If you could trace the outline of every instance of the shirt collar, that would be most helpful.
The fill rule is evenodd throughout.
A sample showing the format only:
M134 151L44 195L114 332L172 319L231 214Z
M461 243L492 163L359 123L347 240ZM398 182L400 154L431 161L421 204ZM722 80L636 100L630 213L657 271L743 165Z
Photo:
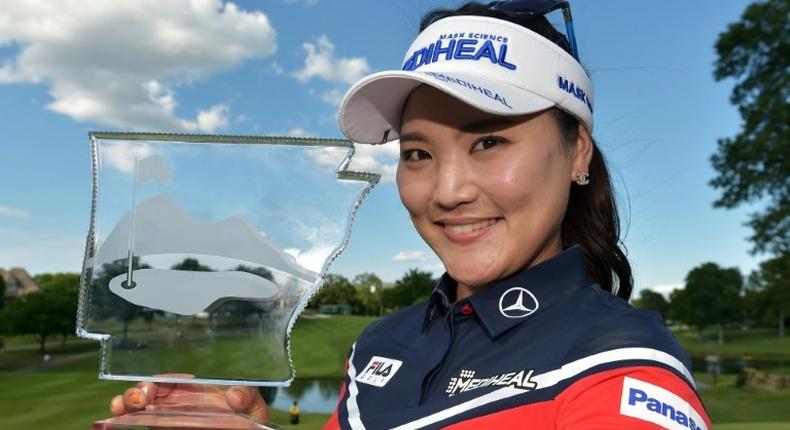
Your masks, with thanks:
M469 297L469 301L491 337L496 337L513 327L542 313L562 302L575 291L592 283L587 274L581 247L576 245L568 248L556 256L537 265L523 269L506 278L496 281L487 289ZM456 290L456 282L445 273L438 282L428 303L425 319L426 325L438 310L442 315L447 312L455 300Z

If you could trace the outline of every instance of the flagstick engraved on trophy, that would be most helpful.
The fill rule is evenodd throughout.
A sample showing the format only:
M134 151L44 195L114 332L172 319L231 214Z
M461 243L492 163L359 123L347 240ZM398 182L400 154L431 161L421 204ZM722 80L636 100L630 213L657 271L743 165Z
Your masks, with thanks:
M121 286L127 289L131 289L135 287L133 279L134 236L135 230L135 217L136 197L139 173L139 160L137 156L135 156L134 169L134 174L132 198L132 202L130 214L129 231L128 261L127 274L127 280Z

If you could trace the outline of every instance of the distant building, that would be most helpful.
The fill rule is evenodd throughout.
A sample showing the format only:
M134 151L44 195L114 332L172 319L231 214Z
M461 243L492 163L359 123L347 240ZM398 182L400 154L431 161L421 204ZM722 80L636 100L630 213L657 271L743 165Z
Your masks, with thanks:
M30 293L40 291L40 288L24 268L16 267L7 270L0 268L0 277L2 277L5 282L5 297L9 299L14 299Z

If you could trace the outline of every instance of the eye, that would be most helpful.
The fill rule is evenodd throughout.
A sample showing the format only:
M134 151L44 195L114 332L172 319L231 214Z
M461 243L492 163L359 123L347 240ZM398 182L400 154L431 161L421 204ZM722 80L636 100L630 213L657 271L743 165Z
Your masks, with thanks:
M410 162L423 160L431 158L431 155L427 152L423 150L419 149L408 149L402 151L400 157L402 161Z
M471 151L475 151L486 150L492 148L498 145L506 142L507 141L504 137L490 135L479 138L474 144Z

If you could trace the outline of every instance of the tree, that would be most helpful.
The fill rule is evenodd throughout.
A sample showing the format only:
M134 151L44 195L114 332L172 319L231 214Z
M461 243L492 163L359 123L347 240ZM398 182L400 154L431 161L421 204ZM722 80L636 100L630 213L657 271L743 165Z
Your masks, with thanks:
M348 279L341 275L333 274L327 274L324 279L324 283L317 293L311 298L310 303L312 307L318 307L323 304L326 305L330 304L335 305L339 304L350 305L353 313L357 313L363 305L357 296L357 292L353 285Z
M768 252L779 254L790 252L790 141L790 39L790 0L771 0L750 4L739 21L730 25L726 31L720 34L715 46L718 55L714 75L717 81L732 77L737 81L729 100L739 108L744 127L735 137L719 139L717 152L710 159L718 174L709 184L723 191L721 197L713 203L715 207L733 208L745 203L760 201L766 205L762 211L752 213L747 224L754 230L750 239L754 245L752 252Z
M634 301L634 306L643 309L649 309L657 311L661 314L663 320L667 320L669 308L669 303L661 294L651 290L642 290L638 299Z
M37 275L34 279L44 293L45 297L49 302L50 315L57 328L56 332L61 335L63 345L66 341L67 337L75 332L75 326L78 301L80 274L76 273L56 273L54 274L45 274Z
M172 266L171 270L196 271L209 272L214 270L207 266L202 265L197 259L188 257L182 261Z
M764 310L770 312L775 316L778 327L779 337L785 337L785 323L790 311L790 253L785 253L778 257L762 262L759 269L752 273L749 279L749 288L755 291L754 295L758 297L755 301Z
M394 287L384 290L382 298L386 308L399 309L428 298L433 290L436 282L433 278L430 272L423 271L416 269L411 269L401 278L397 280Z
M689 271L687 276L684 290L673 292L672 299L672 308L678 307L673 316L685 323L695 327L701 332L704 328L715 325L717 327L719 344L724 344L723 328L726 324L742 320L741 305L741 291L743 287L743 278L737 268L720 268L716 263L705 263Z
M366 272L355 276L353 280L353 283L357 291L358 296L364 307L366 315L381 314L380 308L382 307L382 295L383 281L375 274Z
M42 356L45 352L46 342L50 336L58 334L65 335L74 331L77 308L77 297L79 274L56 274L54 275L47 275L43 278L38 278L41 291L30 293L15 300L6 307L3 312L3 324L7 332L14 335L31 334L37 336L39 343L39 350Z

